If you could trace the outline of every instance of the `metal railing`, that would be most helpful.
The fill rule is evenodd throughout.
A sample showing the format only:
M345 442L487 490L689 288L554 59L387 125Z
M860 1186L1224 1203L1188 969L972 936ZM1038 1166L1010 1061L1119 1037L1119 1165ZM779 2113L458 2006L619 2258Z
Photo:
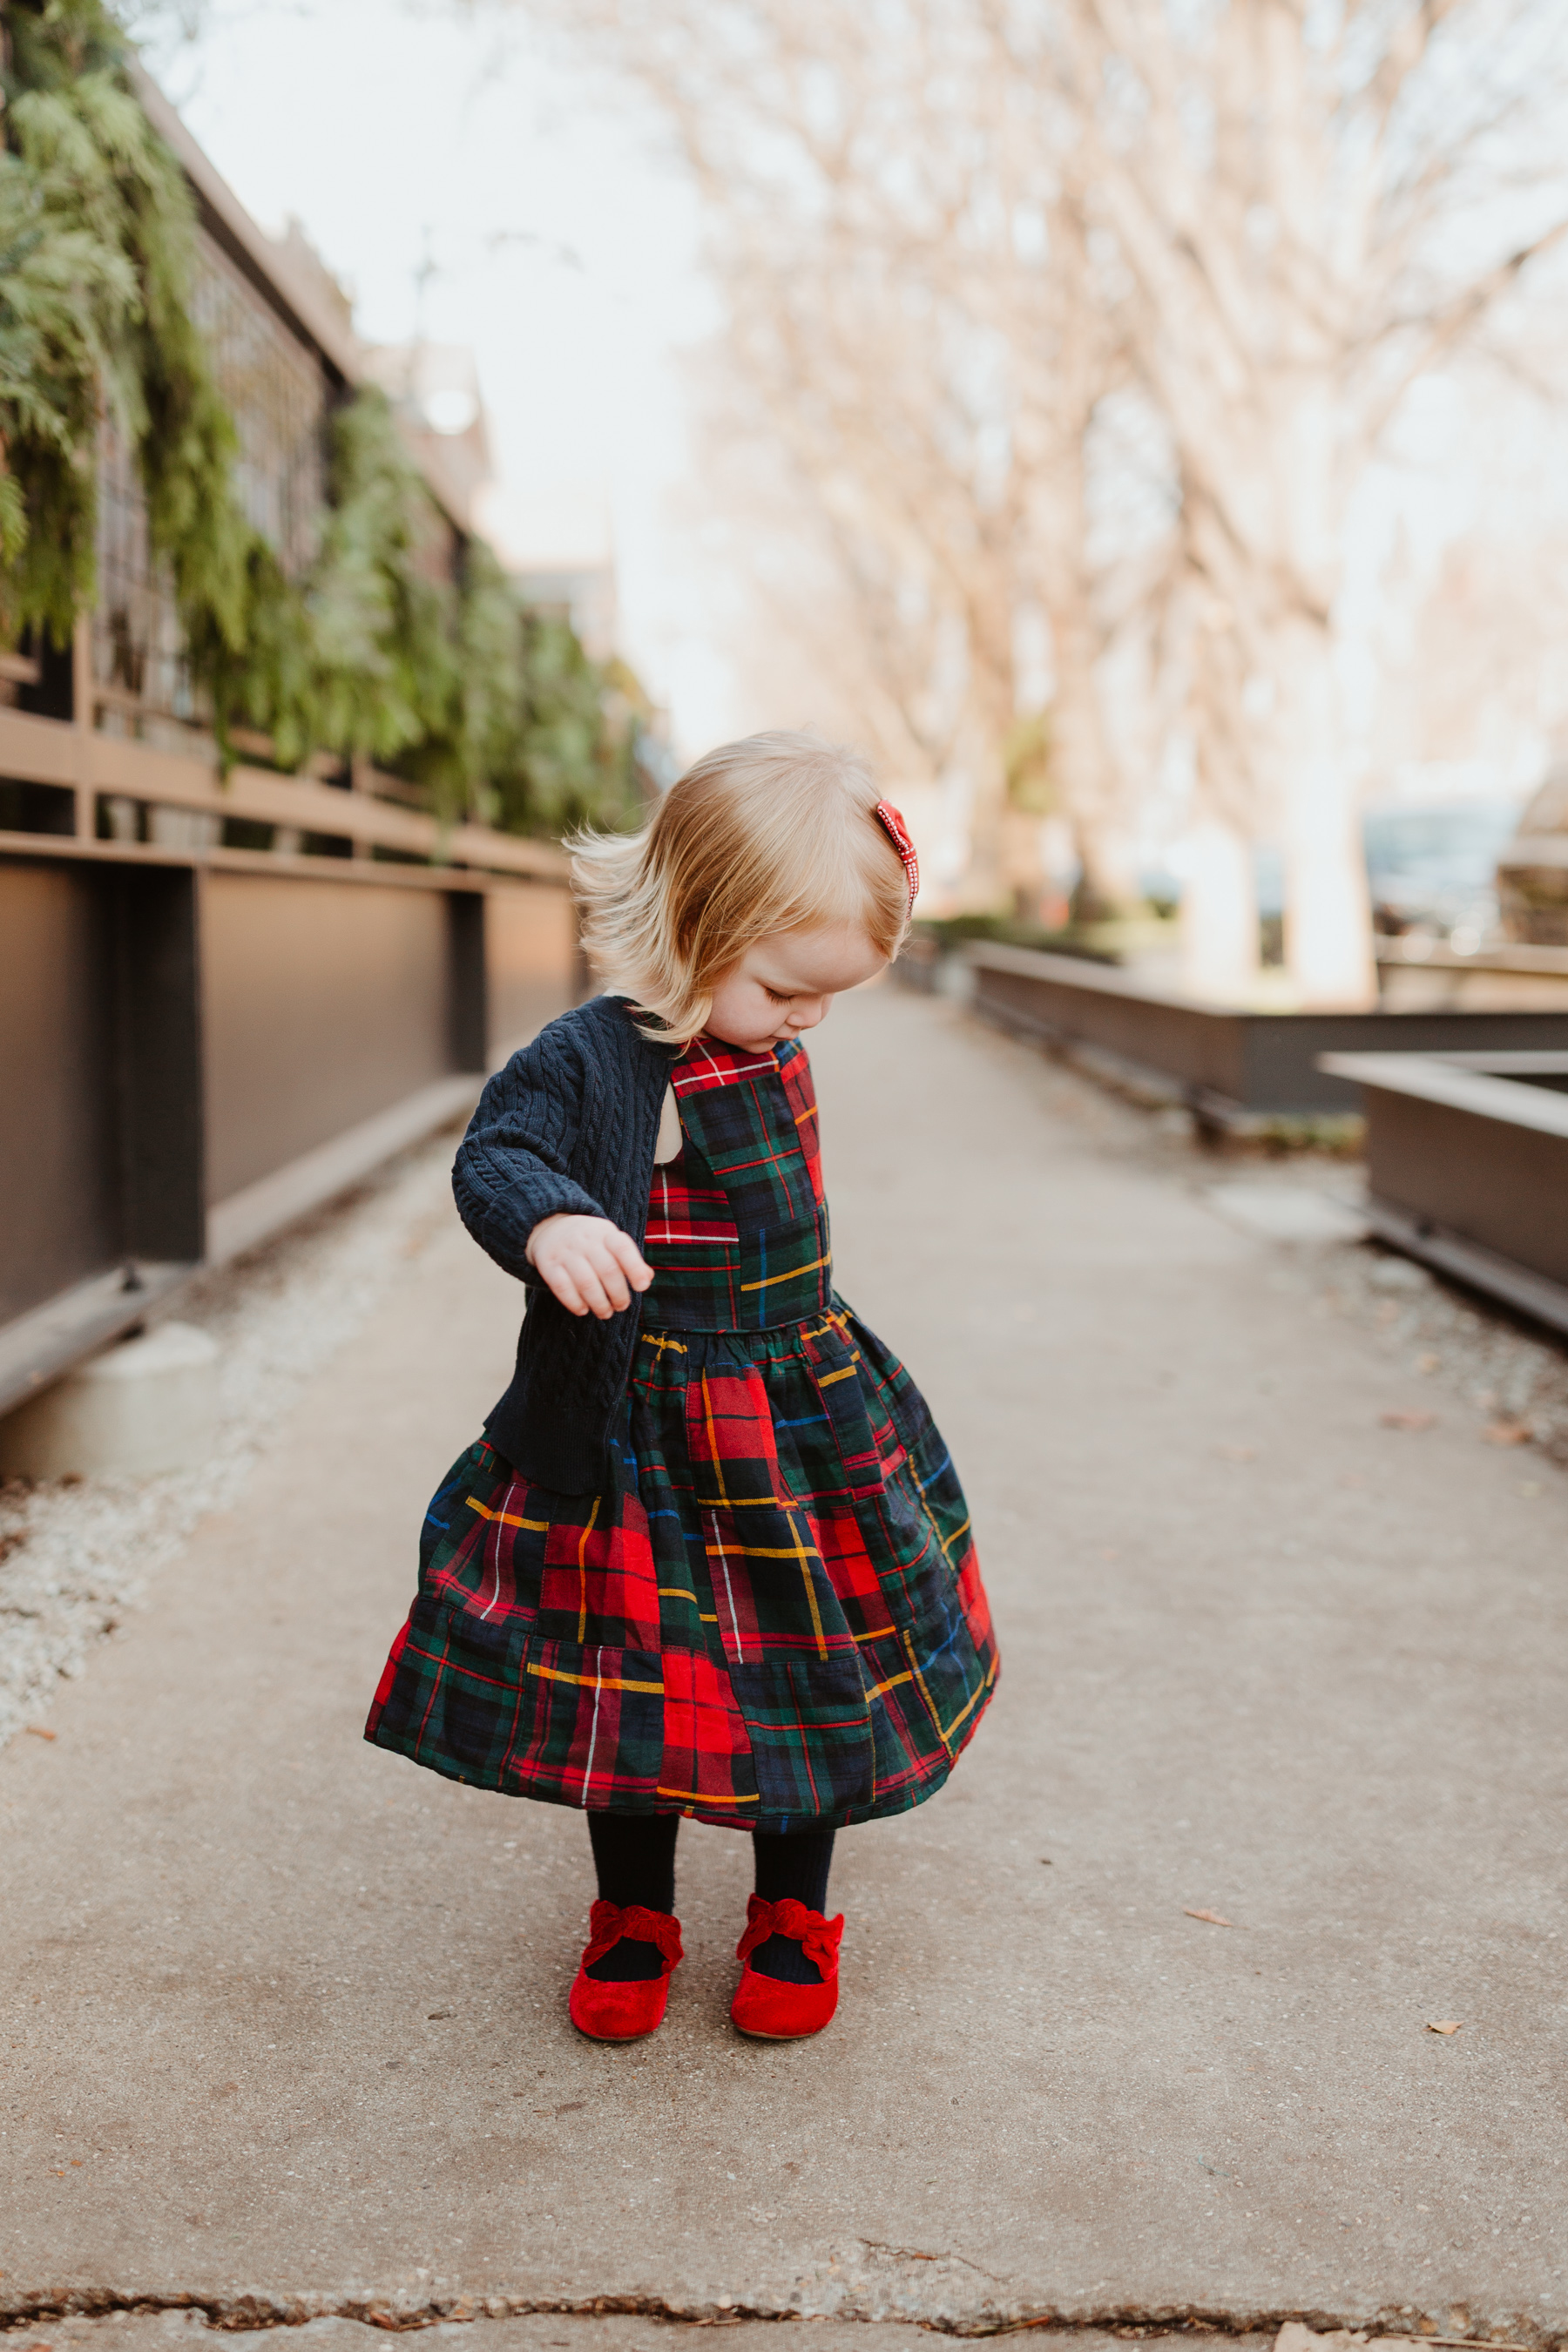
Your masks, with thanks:
M378 778L361 770L352 790L242 767L224 781L210 763L67 722L0 709L0 781L30 788L55 830L0 830L0 1412L138 1320L198 1265L234 1255L358 1179L386 1156L469 1108L489 1067L580 992L575 927L563 856L553 846L437 819L377 795ZM225 846L222 835L233 819L299 845L283 851ZM107 803L141 811L146 839L102 838Z

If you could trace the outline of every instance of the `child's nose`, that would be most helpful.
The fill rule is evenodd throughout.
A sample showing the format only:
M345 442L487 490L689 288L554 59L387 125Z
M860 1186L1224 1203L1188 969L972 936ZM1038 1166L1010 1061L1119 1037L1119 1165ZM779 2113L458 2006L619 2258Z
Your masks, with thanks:
M791 1010L791 1024L795 1033L819 1025L832 1000L826 995L799 1003Z

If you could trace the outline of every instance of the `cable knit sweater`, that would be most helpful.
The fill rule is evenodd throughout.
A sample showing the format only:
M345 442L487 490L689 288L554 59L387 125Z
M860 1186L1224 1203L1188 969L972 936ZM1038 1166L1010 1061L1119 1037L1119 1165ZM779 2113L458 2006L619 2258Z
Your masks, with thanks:
M525 1255L529 1236L543 1217L563 1213L605 1217L643 1244L659 1118L674 1051L640 1035L625 998L598 997L556 1019L489 1081L458 1153L452 1178L458 1209L469 1233L496 1262L529 1287L512 1382L486 1422L486 1433L498 1451L527 1478L570 1495L595 1492L611 1482L605 1453L614 1419L626 1394L640 1318L640 1299L607 1320L572 1316L544 1287Z

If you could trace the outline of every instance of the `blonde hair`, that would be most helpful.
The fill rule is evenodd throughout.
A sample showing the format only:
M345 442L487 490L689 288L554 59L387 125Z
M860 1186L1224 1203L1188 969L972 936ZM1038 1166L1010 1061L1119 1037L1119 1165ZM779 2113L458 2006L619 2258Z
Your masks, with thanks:
M633 836L579 835L574 842L573 883L584 912L583 944L592 964L607 984L626 989L669 1042L688 1044L705 1025L715 984L763 938L799 928L856 922L888 961L895 957L910 926L909 888L900 855L874 812L879 794L864 756L805 731L770 730L711 751L668 789L649 823Z

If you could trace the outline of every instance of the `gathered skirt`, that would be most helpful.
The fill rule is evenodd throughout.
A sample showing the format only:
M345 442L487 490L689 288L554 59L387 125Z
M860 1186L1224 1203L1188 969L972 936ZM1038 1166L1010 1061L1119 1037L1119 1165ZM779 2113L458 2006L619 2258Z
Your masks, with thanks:
M511 1794L624 1814L675 1813L774 1834L849 1824L908 1810L941 1786L988 1705L999 1664L963 1494L947 1451L914 1382L871 1332L838 1302L805 1320L754 1332L650 1329L642 1333L603 1493L572 1497L525 1481L481 1438L460 1456L438 1488L422 1530L418 1592L378 1686L365 1738L456 1780Z

